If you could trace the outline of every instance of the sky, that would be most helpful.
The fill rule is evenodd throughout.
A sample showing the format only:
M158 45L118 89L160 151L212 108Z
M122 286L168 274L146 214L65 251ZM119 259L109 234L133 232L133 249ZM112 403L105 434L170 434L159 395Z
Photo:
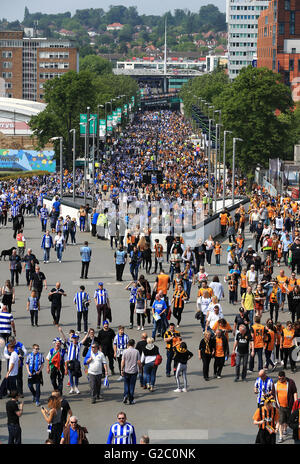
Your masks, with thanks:
M159 15L168 11L172 11L177 8L182 9L186 8L193 12L199 11L201 6L213 3L223 12L225 12L225 0L189 0L188 4L179 0L104 0L75 0L51 0L51 2L38 0L15 0L12 2L3 2L0 12L0 18L5 18L10 21L17 20L21 21L24 17L24 10L26 5L31 13L39 12L46 13L62 13L68 11L73 15L77 9L94 8L102 8L107 11L110 5L137 6L139 14L152 14Z

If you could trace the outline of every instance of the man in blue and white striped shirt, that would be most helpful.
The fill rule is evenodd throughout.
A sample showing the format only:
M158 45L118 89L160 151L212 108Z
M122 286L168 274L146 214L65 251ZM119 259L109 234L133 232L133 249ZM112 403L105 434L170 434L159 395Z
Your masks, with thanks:
M118 422L116 422L110 427L109 436L108 434L107 444L136 444L136 437L135 430L133 425L126 421L127 418L125 412L119 412L117 416Z
M265 370L261 369L258 374L259 376L256 380L255 384L254 389L255 394L257 394L257 401L258 407L263 404L266 397L271 394L273 385L273 381L272 378L268 377Z
M129 337L128 335L124 333L124 326L119 325L118 329L118 333L115 337L113 342L114 354L114 358L117 360L119 368L120 376L118 380L120 381L124 379L123 378L121 374L121 368L122 356L124 351L127 347L129 341Z
M7 344L8 338L11 335L12 329L16 337L16 332L14 320L12 314L8 312L8 309L6 305L3 305L0 314L0 338L4 339L5 343L4 342L4 346L6 342ZM2 362L0 359L0 375L1 373Z
M78 388L79 378L81 373L80 364L80 351L82 346L82 342L79 342L79 338L77 334L73 334L70 341L67 342L67 350L65 362L65 374L67 375L69 371L69 379L71 388L70 390L70 394L73 393L79 394L80 392Z
M81 322L83 316L84 326L84 333L88 333L88 308L90 301L89 293L85 292L85 288L82 284L82 286L80 286L80 291L75 294L74 300L73 300L77 310L77 333L81 332Z
M103 287L103 282L99 282L98 284L98 288L95 292L94 295L94 299L96 306L98 315L97 320L97 329L100 329L101 321L101 314L103 318L103 321L107 319L111 322L111 318L108 313L110 309L110 304L108 295L107 291Z

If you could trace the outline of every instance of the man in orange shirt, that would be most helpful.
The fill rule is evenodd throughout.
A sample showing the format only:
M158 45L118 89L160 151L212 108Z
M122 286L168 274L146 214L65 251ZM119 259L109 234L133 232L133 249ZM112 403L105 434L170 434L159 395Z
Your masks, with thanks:
M287 424L288 424L294 402L297 401L297 390L295 382L291 379L287 378L284 371L280 371L278 374L278 382L274 384L272 390L272 394L276 401L277 405L279 408L279 438L278 443L281 443L283 440L283 436L287 435Z
M250 329L253 340L254 352L253 350L250 357L249 368L249 372L253 372L254 368L254 364L255 354L257 354L258 358L258 368L259 372L263 367L263 356L264 338L266 331L265 327L261 324L260 323L260 318L259 316L255 316L254 321L254 323Z
M156 291L157 294L160 291L162 291L162 293L165 297L166 296L170 287L170 276L167 274L162 270L161 270L160 274L157 276L156 281L153 288L153 291Z

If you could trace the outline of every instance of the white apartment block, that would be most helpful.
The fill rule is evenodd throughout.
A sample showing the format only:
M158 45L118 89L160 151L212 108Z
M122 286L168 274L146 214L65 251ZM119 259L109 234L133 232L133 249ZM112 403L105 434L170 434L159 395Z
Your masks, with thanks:
M228 36L228 74L230 79L234 79L239 73L242 68L253 64L256 57L257 51L258 20L261 11L267 8L270 0L226 0L226 17Z

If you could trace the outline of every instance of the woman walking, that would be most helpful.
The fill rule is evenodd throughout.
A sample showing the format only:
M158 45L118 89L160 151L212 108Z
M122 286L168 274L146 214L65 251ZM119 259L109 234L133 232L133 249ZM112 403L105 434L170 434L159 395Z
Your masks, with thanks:
M135 307L134 312L136 313L137 317L137 330L144 330L145 321L146 315L147 301L144 293L144 289L142 288L138 288L136 296Z
M10 280L6 280L5 284L4 285L1 290L2 300L2 304L8 307L8 311L10 314L12 309L12 304L16 303L15 302L15 290L13 286L12 285Z
M60 444L60 441L63 427L61 415L62 413L61 403L58 397L50 396L48 400L48 410L42 406L41 409L42 414L45 420L50 427L51 424L51 429L49 435L49 439L53 440L54 444Z
M176 372L175 377L177 384L177 388L173 391L177 393L180 392L187 392L187 363L189 360L194 355L187 348L187 346L185 342L181 342L180 345L175 348L174 353L175 351L174 360L174 365L176 365ZM181 388L180 379L180 375L182 372L184 386L185 387Z
M177 327L179 327L181 321L181 317L184 307L184 303L187 299L188 298L186 293L183 288L182 285L178 285L178 290L174 292L173 297L171 302L171 306L173 303L173 314L174 316L177 320Z
M141 358L141 363L143 364L144 382L144 389L148 389L152 392L154 389L156 378L156 373L158 365L156 363L156 359L159 354L159 349L154 343L154 339L148 336L147 340L147 344L142 351Z
M215 346L211 332L205 330L203 339L200 341L198 353L199 359L202 360L203 366L203 376L205 381L209 381L209 368L210 362L212 358L214 355L215 350Z

